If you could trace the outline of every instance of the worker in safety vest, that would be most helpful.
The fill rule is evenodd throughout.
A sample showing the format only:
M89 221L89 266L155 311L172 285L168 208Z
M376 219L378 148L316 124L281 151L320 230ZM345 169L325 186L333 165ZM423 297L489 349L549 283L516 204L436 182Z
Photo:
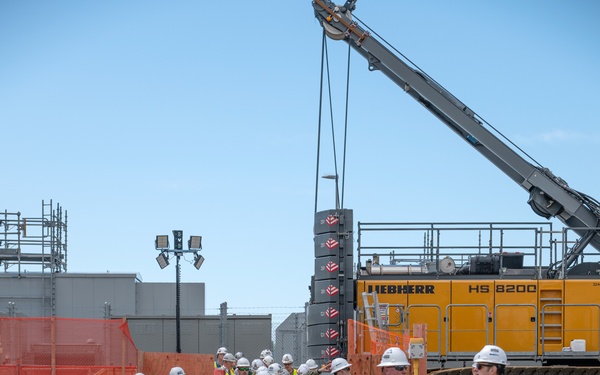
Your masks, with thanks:
M217 350L214 363L214 368L221 368L223 364L223 356L228 352L226 347L221 347Z
M382 367L382 375L404 375L408 373L408 368L410 364L405 353L401 349L397 347L391 347L386 350L382 356L381 362L376 367Z
M282 358L282 363L285 369L289 374L290 375L297 375L297 370L293 368L293 358L291 354L284 354Z
M236 361L234 355L230 353L226 353L223 357L223 364L221 368L215 370L214 374L217 375L235 375L234 365Z

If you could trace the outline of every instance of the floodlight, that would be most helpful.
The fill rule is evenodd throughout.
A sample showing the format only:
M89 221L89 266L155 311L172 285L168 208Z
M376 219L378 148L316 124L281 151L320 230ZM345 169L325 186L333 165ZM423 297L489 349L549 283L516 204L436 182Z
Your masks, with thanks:
M155 244L155 248L158 249L168 249L169 247L169 236L167 235L157 235L156 237Z
M205 259L202 255L200 255L196 254L194 261L194 264L195 268L199 270L203 263Z
M190 238L188 241L188 249L202 249L201 240L202 242L202 236L190 236Z
M163 269L169 265L168 256L163 252L161 252L157 257L156 259L161 269Z

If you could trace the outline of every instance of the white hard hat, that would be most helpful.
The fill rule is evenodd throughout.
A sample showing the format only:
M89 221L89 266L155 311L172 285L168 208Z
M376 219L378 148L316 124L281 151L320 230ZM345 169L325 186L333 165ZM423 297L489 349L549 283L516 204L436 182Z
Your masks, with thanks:
M263 358L263 362L266 367L268 367L275 362L272 356L268 355L267 355Z
M479 354L480 353L478 353L474 356L473 361L472 367L475 368L476 366L476 359L478 358Z
M283 375L283 370L284 372L283 366L277 363L273 363L268 366L268 374L271 375Z
M486 345L476 356L474 360L475 363L487 363L503 365L508 365L507 358L505 351L499 347L494 345Z
M180 367L174 367L170 370L169 375L185 375L185 374L184 370Z
M258 368L258 369L255 373L255 375L268 375L268 369L266 367L262 366Z
M244 357L244 354L241 352L236 352L234 356L235 356L235 358L239 360L240 358Z
M145 375L143 373L139 372L134 375Z
M250 367L250 363L249 360L244 357L242 357L237 360L236 368L237 367Z
M217 355L222 354L226 354L228 351L226 347L220 347L217 351L216 353Z
M265 349L261 352L260 357L260 359L264 359L265 356L272 356L272 354L271 350L267 349Z
M254 372L256 372L261 366L265 366L264 365L261 359L254 359L252 362L251 366Z
M341 370L344 369L349 368L351 365L345 359L341 358L336 358L332 361L331 366L331 373L336 373Z
M233 354L229 353L226 353L223 358L223 361L231 362L235 362L236 360Z
M257 375L259 372L263 372L267 373L267 369L268 370L266 366L265 367L263 363L262 365L257 368L256 373Z
M396 347L393 347L386 349L382 356L381 362L376 366L379 367L403 366L407 366L410 364L404 352L400 348Z
M318 365L314 359L308 359L306 362L306 364L309 370L313 370L318 368Z
M302 364L298 367L297 372L298 375L303 375L307 373L309 370L307 365L306 364Z
M293 363L293 358L291 354L284 354L282 359L282 363L284 364L288 364Z

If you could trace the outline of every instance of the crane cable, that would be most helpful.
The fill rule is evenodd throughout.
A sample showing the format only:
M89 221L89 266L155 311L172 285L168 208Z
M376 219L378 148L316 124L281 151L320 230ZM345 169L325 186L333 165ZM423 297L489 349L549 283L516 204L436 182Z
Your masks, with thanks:
M317 212L318 208L318 188L320 160L321 141L324 88L325 74L327 78L327 86L332 138L333 158L335 174L335 178L339 179L336 144L331 87L331 79L329 67L329 63L327 45L327 38L324 30L322 36L322 50L321 65L319 107L318 122L317 155L315 182L315 204L314 211ZM350 46L348 45L347 65L346 86L345 109L345 120L344 131L341 188L341 195L339 191L339 185L336 180L336 206L340 204L339 208L343 208L345 171L346 167L347 137L348 119L349 97L350 58ZM337 199L338 195L342 197L339 203Z

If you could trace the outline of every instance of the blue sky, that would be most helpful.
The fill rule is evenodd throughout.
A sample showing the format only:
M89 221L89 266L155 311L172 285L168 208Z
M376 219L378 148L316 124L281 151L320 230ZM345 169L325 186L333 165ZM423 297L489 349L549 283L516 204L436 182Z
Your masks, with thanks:
M322 29L314 18L310 1L287 2L107 1L4 1L0 6L0 112L3 178L0 190L0 209L39 218L42 200L57 202L69 213L68 272L137 272L148 282L174 282L174 265L161 271L155 261L154 236L182 228L185 236L202 234L206 261L200 271L184 261L181 274L183 282L206 282L207 313L216 315L220 303L226 301L234 313L274 313L299 311L309 297L308 287L314 266L312 230L315 201L316 156ZM600 56L600 4L595 1L439 1L417 2L371 0L358 2L355 15L538 161L579 190L597 198L600 194L595 152L600 145L600 122L597 116ZM381 74L367 71L366 60L352 52L348 144L344 194L344 207L354 209L355 221L542 221L527 206L527 194ZM342 141L347 44L328 40L337 141ZM319 174L335 173L329 129L324 133ZM333 181L319 180L318 210L331 208L335 200Z

